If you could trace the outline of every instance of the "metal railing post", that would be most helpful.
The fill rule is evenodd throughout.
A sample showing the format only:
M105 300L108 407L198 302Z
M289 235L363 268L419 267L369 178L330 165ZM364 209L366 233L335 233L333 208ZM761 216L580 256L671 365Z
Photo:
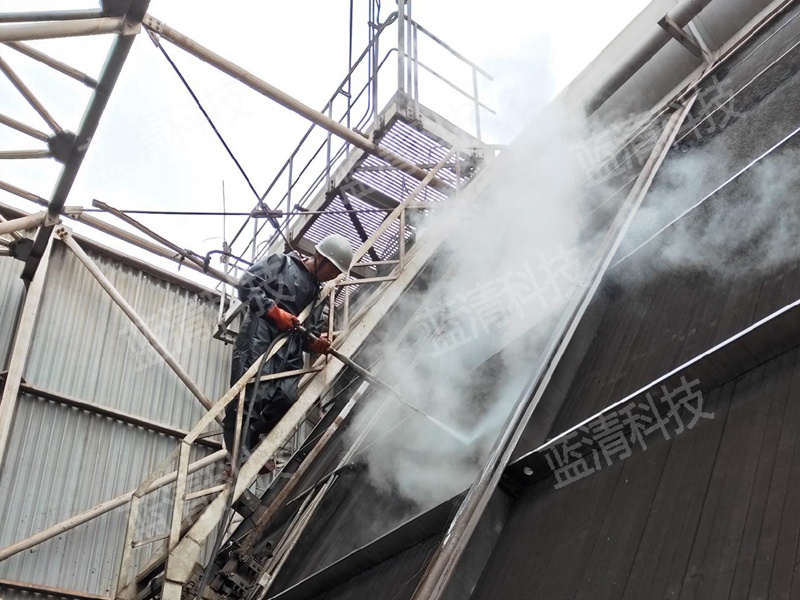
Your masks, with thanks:
M398 6L397 12L398 16L397 20L398 28L398 41L397 45L398 51L398 72L397 87L399 92L405 92L405 30L405 0L398 0L397 4Z
M473 86L474 108L475 112L476 134L477 139L481 141L480 103L479 98L477 71L473 66L472 71Z

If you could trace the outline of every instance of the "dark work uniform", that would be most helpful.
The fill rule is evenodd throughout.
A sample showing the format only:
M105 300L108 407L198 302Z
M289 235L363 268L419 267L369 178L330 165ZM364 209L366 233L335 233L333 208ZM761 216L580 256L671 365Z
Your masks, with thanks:
M238 335L234 343L230 385L235 384L257 359L267 350L274 339L281 333L265 312L276 305L280 308L298 316L306 307L318 298L320 287L316 279L303 265L299 257L293 254L274 254L263 259L248 269L239 281L239 297L247 307ZM242 431L242 445L250 451L256 446L260 438L274 428L298 397L299 376L263 382L259 384L250 420L249 432ZM262 375L298 369L304 366L303 351L306 347L306 337L293 331L276 355L263 366ZM237 398L227 407L223 424L224 441L229 452L233 450L238 402ZM305 322L306 328L318 333L322 321L323 304L319 304ZM243 424L246 419L249 404L252 400L254 383L247 386Z

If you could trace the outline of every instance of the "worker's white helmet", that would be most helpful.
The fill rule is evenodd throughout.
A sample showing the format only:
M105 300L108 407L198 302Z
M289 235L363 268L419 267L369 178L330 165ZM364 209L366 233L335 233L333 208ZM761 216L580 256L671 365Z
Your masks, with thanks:
M349 271L353 256L353 252L348 239L339 234L332 234L321 240L315 247L316 251L336 266L340 272L345 273Z

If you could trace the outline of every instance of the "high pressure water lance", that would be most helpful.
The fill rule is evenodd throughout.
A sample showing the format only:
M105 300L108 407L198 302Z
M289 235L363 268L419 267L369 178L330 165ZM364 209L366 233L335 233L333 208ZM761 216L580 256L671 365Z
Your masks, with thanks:
M466 445L468 445L474 440L467 437L411 404L402 397L399 391L370 372L345 355L332 348L328 348L328 353L353 370L369 382L388 391L397 400L433 423L454 438ZM299 325L294 328L305 335L313 342L319 338L303 327Z

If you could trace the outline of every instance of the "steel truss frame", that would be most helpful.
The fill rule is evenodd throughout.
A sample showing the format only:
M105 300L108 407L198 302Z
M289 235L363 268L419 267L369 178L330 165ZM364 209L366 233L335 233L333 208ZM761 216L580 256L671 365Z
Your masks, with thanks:
M394 269L389 276L339 281L328 287L322 296L331 302L331 317L337 289L358 284L379 284L378 289L353 317L345 300L347 332L342 331L336 343L343 353L354 352L430 257L437 244L421 245L408 252L404 244L408 210L419 210L414 204L420 192L429 185L451 195L453 187L435 176L444 168L459 170L458 150L453 149L433 167L423 168L307 106L147 14L148 0L132 0L121 16L95 11L56 11L45 13L0 14L0 42L94 90L79 128L74 134L62 128L16 73L0 57L0 69L41 117L52 134L0 114L0 124L47 144L47 150L24 150L0 153L0 159L52 158L64 165L49 200L5 182L0 182L0 189L46 207L45 211L8 220L0 218L0 233L20 240L22 231L38 228L30 256L26 261L22 279L30 282L5 384L0 409L0 469L12 424L15 405L22 390L182 439L172 459L178 461L177 471L167 474L168 460L136 489L0 550L0 561L121 506L129 505L129 526L117 583L118 597L128 597L136 582L129 582L132 546L159 540L133 540L136 511L143 495L176 481L172 521L166 541L169 556L166 565L165 597L177 598L204 541L223 517L228 495L237 500L256 479L259 469L290 439L342 370L341 364L320 359L314 366L300 371L266 376L272 378L303 375L301 398L277 428L259 446L232 482L224 482L201 493L213 498L188 531L182 529L184 503L200 493L187 494L187 475L223 459L223 450L190 464L189 453L192 444L208 444L205 430L240 393L255 374L257 363L218 401L213 404L142 319L77 242L71 230L60 223L61 213L166 258L182 262L188 254L148 230L143 232L158 241L156 245L64 205L133 42L142 27L166 39L369 154L373 154L420 181L404 201L398 204L355 254L358 261L394 223L400 221L399 255L396 260L379 262ZM54 239L66 245L208 412L192 430L184 432L22 383L22 378ZM23 43L30 40L114 33L115 37L99 78L94 78ZM414 48L420 26L409 19L410 27L400 30L400 41L406 31ZM418 91L415 60L409 60L408 81ZM209 274L209 269L193 260L186 265ZM228 274L210 273L225 284L233 281ZM404 52L397 52L400 65L410 56ZM475 82L476 112L483 106L478 100ZM473 81L477 80L478 67L473 64Z

